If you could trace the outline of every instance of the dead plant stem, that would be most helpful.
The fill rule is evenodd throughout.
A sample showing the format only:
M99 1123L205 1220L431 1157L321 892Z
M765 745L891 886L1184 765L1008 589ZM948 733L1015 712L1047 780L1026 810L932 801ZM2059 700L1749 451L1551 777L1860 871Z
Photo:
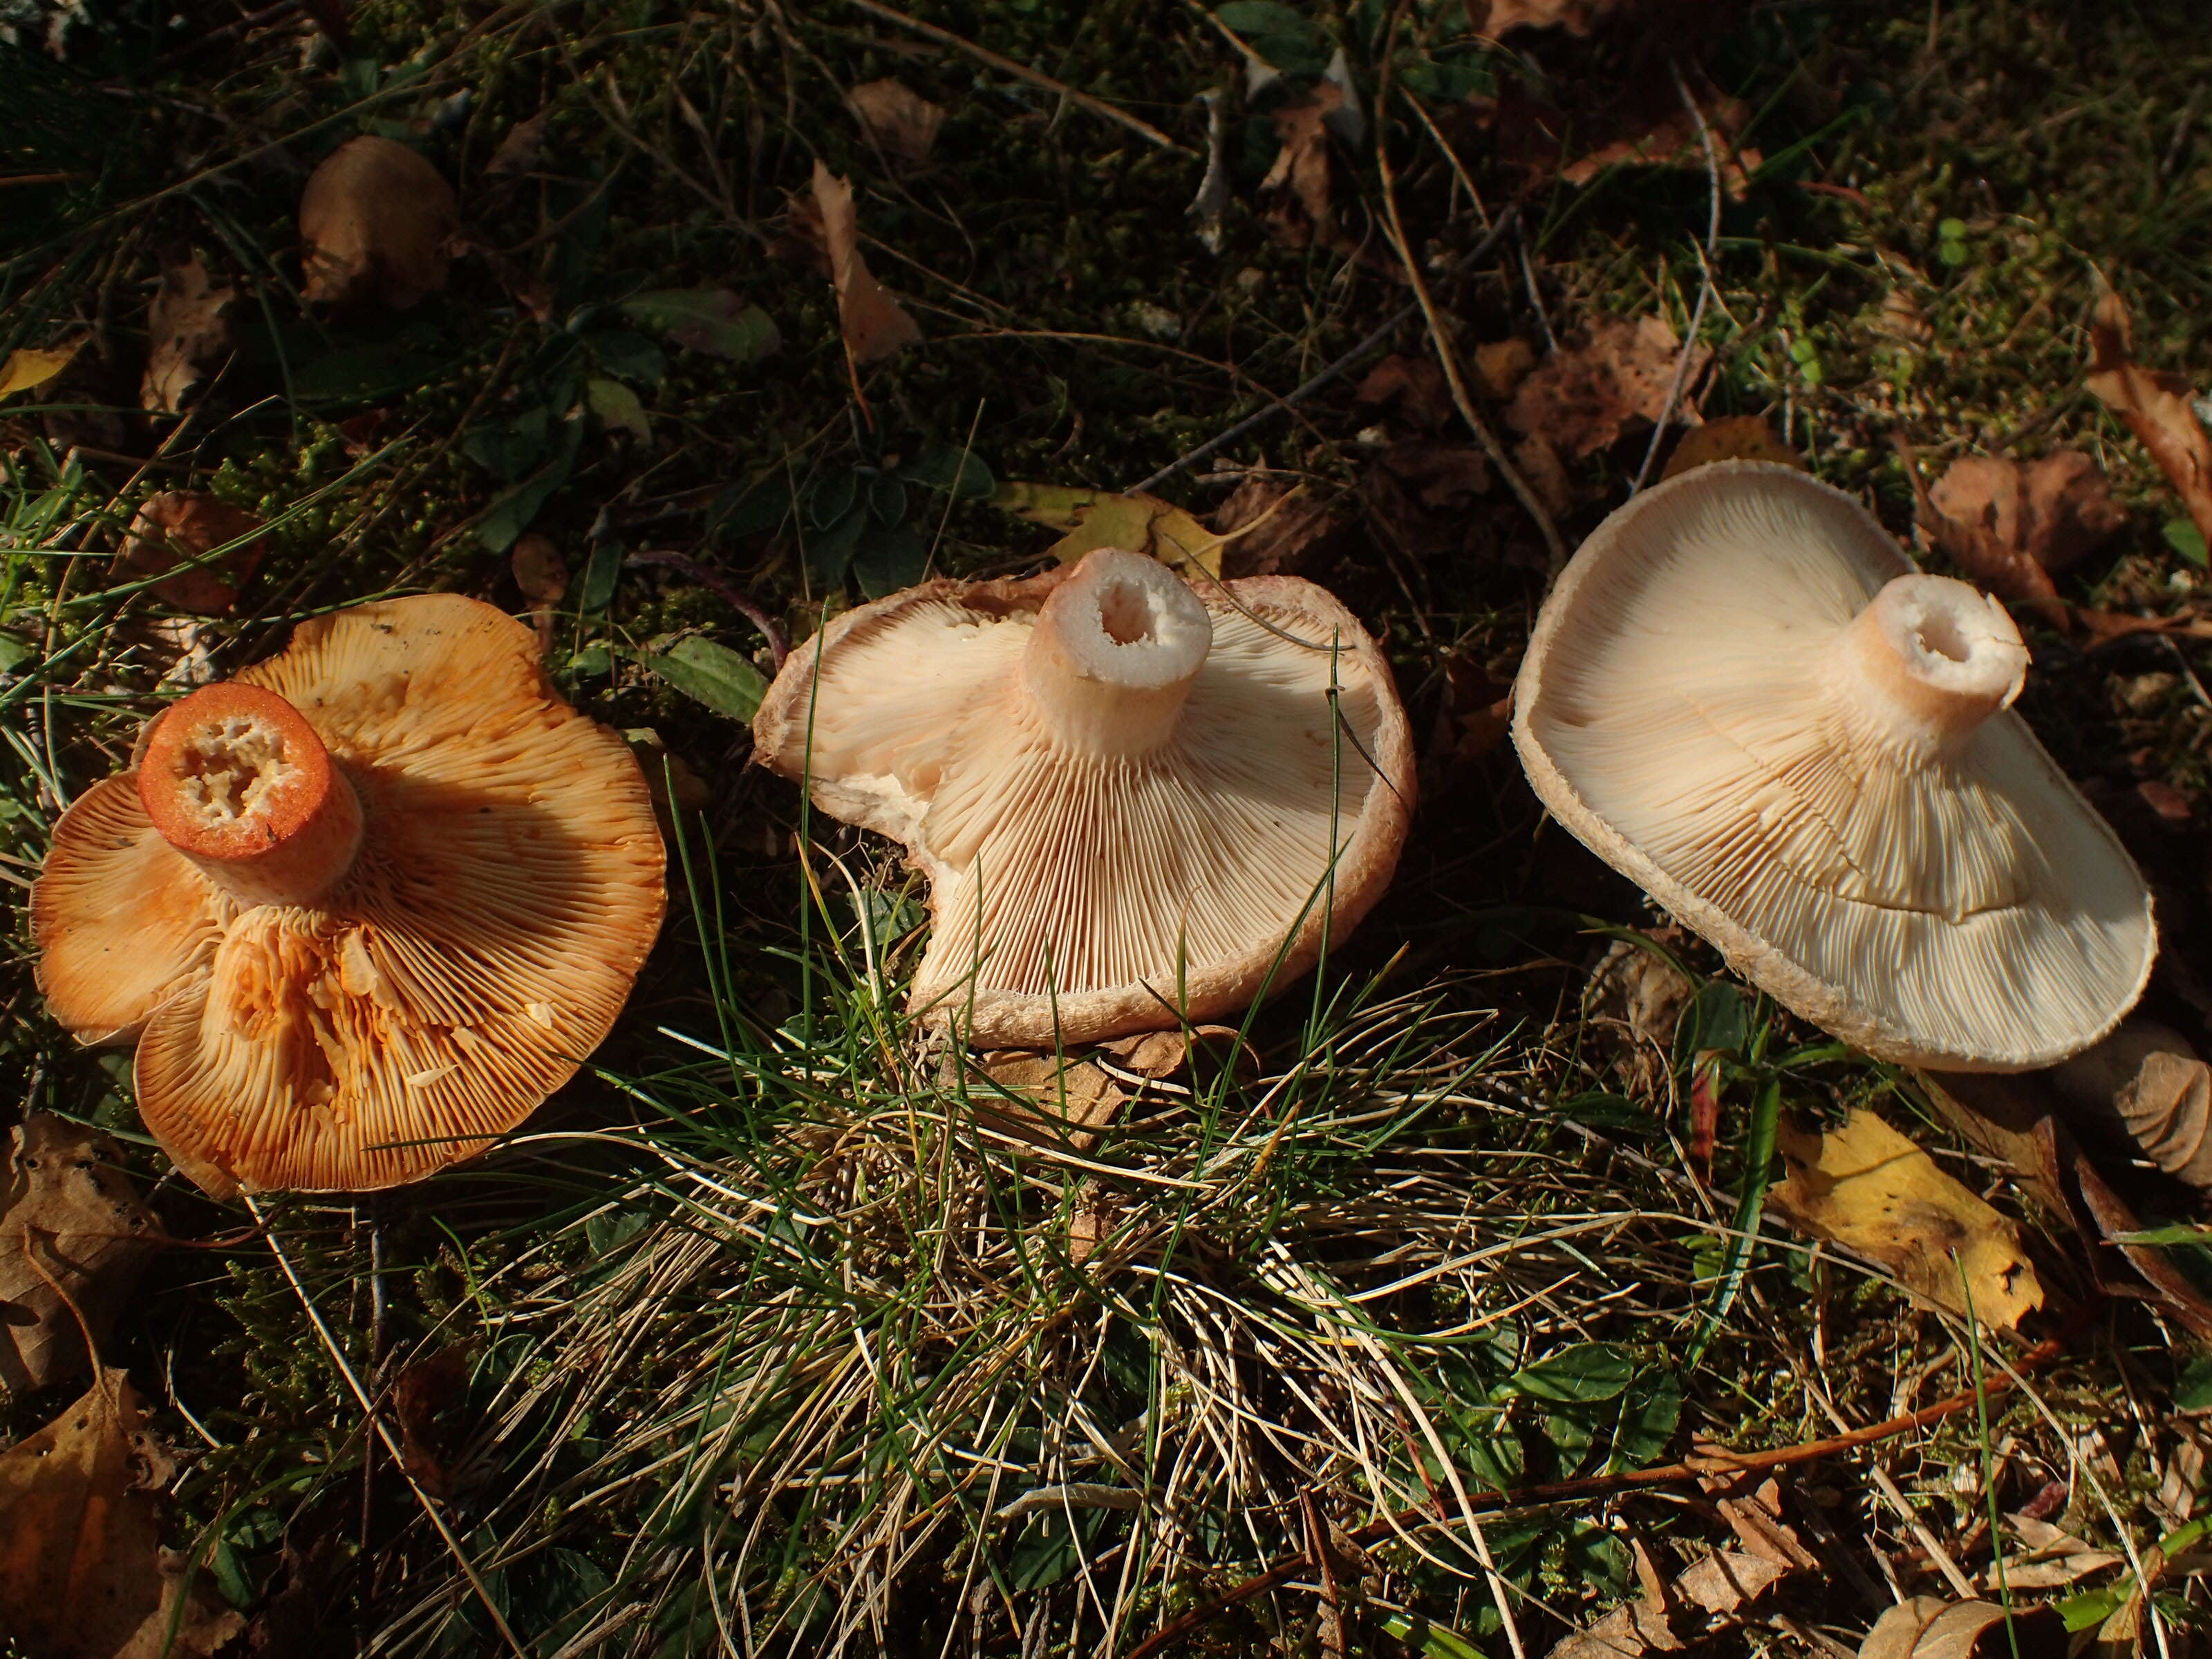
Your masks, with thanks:
M1917 1411L1826 1439L1745 1454L1716 1453L1654 1468L1473 1495L1466 1509L1484 1513L1505 1512L1704 1480L1717 1474L1750 1474L1839 1455L1922 1428L2014 1389L2026 1375L2048 1364L2065 1350L2063 1341L2053 1338L2039 1344L1977 1389L1968 1389ZM1133 1650L1127 1659L1154 1659L1186 1639L1221 1613L1281 1585L1313 1566L1304 1553L1285 1559L1170 1624ZM1352 1536L1364 1547L1407 1529L1449 1525L1451 1515L1425 1505L1370 1524Z

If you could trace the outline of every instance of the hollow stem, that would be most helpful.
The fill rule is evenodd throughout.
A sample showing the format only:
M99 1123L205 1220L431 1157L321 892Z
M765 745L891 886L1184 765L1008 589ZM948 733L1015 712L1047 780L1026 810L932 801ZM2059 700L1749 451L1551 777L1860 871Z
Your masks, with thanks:
M1093 550L1050 595L1039 612L1023 662L1023 678L1038 721L1066 748L1099 758L1132 757L1152 752L1171 738L1186 697L1210 650L1213 631L1205 606L1183 580L1148 556L1120 549Z
M158 832L243 906L306 904L323 896L351 866L360 845L362 817L357 797L312 727L292 705L270 690L236 682L205 687L179 702L155 721L145 741L136 773L139 796Z
M1926 760L1950 754L1964 745L1984 720L2012 702L2021 690L2029 655L2014 623L1999 603L1964 582L1946 577L1914 574L1893 579L1841 633L1832 659L1837 684L1854 725L1874 740L1910 759Z

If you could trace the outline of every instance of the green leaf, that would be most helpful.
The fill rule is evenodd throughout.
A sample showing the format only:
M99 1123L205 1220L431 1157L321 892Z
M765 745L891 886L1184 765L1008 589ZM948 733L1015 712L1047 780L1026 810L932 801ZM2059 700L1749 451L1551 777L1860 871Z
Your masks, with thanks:
M608 378L593 378L586 383L586 397L588 406L605 428L625 431L641 442L649 441L651 434L649 419L637 394L620 381Z
M1468 1466L1478 1480L1493 1491L1509 1492L1521 1486L1526 1479L1526 1454L1518 1435L1500 1413L1495 1417L1493 1430L1487 1435L1469 1435L1462 1446Z
M2204 534L2192 520L2185 518L2171 520L2163 526L2162 536L2168 546L2185 561L2200 569L2208 568L2208 545Z
M8 634L0 634L0 673L12 672L35 654L34 647L26 641Z
M960 499L981 499L992 495L998 487L990 469L973 453L944 444L928 444L898 468L898 477L925 488L951 494Z
M2169 1247L2194 1245L2203 1246L2212 1245L2212 1228L2183 1224L2177 1224L2111 1236L2111 1242L2116 1244Z
M562 441L558 453L535 473L495 499L476 526L477 538L489 552L505 553L537 516L550 496L567 481L580 441L582 422L573 415L561 422Z
M423 350L394 349L389 343L343 347L322 356L294 371L289 380L292 399L303 404L368 402L400 395L428 384L451 364L451 356Z
M2191 1357L2177 1378L2172 1401L2175 1410L2189 1413L2212 1412L2212 1352L2200 1352Z
M805 544L805 561L811 581L817 590L826 590L842 584L851 564L860 538L868 523L866 507L855 504L828 528L818 532Z
M619 581L623 550L611 541L597 544L588 561L576 595L579 609L588 613L604 611L612 600Z
M767 688L767 679L750 660L736 651L701 636L691 635L676 641L665 650L642 653L638 659L669 684L717 713L738 721L750 721Z
M1434 1659L1486 1659L1481 1650L1470 1641L1449 1628L1433 1624L1424 1616L1392 1613L1382 1617L1379 1623L1383 1632L1393 1638Z
M875 599L920 582L926 571L927 549L919 532L911 525L901 524L864 538L857 547L850 564L850 572L864 596Z
M2057 1604L2068 1632L2078 1632L2100 1625L2124 1604L2128 1592L2128 1583L2099 1589L2069 1598Z
M858 473L851 468L838 465L817 473L806 487L802 498L808 524L817 529L826 528L844 518L854 505L861 481Z
M1560 1102L1557 1109L1561 1116L1595 1128L1650 1133L1655 1127L1656 1115L1650 1107L1639 1104L1617 1094L1591 1091L1571 1097Z
M1740 1057L1748 1047L1750 1022L1747 1000L1741 989L1730 983L1717 981L1704 985L1694 996L1678 1024L1675 1043L1675 1062L1678 1068L1688 1065L1700 1051L1714 1050Z
M566 672L578 679L603 678L611 671L612 657L609 647L604 644L593 644L574 653L568 662Z
M899 526L906 515L908 495L904 487L898 478L879 475L869 481L866 495L869 510L878 522L886 526Z
M1608 1473L1626 1473L1651 1465L1664 1453L1678 1427L1685 1398L1684 1384L1674 1373L1642 1371L1624 1394L1612 1452L1607 1467Z
M747 305L733 292L718 289L659 290L640 295L621 303L617 309L627 320L664 334L682 346L738 362L751 362L780 349L781 335L773 319L759 307Z
M657 386L666 378L666 358L659 347L644 336L625 328L593 331L584 336L584 343L595 362L605 373L649 388Z
M1626 1389L1635 1375L1635 1362L1627 1351L1613 1343L1588 1343L1571 1346L1521 1370L1499 1386L1504 1390L1553 1402L1580 1403L1614 1398Z
M793 497L787 481L781 472L769 472L741 484L733 484L724 489L708 509L707 518L709 533L745 537L765 535L779 530L792 511Z

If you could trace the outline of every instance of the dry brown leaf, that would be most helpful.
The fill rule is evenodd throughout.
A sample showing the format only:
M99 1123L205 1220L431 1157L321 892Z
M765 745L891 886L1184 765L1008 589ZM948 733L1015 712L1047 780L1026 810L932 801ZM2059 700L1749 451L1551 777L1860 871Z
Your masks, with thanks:
M1382 360L1364 377L1354 394L1356 401L1364 405L1395 406L1397 413L1408 425L1433 433L1449 422L1455 412L1451 392L1443 369L1433 359L1395 354Z
M1004 1133L1046 1145L1063 1145L1085 1152L1097 1143L1100 1131L1110 1125L1129 1097L1126 1091L1103 1070L1089 1060L1062 1063L1054 1056L1008 1049L988 1053L971 1061L985 1080L971 1084L969 1097L979 1120Z
M1514 29L1560 27L1576 36L1588 36L1598 27L1634 9L1641 0L1491 0L1486 17L1480 25L1480 31L1496 39Z
M155 596L175 609L199 616L228 615L236 608L240 588L252 577L262 560L263 548L251 541L210 562L193 563L217 549L253 535L264 527L259 517L200 492L169 491L149 495L135 515L123 546L111 566L111 574L118 579L140 580L161 575L150 589Z
M1860 1659L2065 1659L2068 1645L2064 1621L2054 1607L2043 1606L2016 1609L2008 1616L2002 1607L1984 1602L1948 1603L1938 1597L1921 1596L1893 1606L1878 1620L1860 1647Z
M2148 1019L2130 1019L2103 1042L2055 1069L2051 1080L2061 1091L2131 1139L2160 1169L2199 1188L2212 1188L2212 1071L2181 1034Z
M832 174L818 160L813 171L811 191L838 302L841 328L848 349L856 363L878 362L923 337L914 319L869 270L859 246L856 210L849 181Z
M1634 322L1611 317L1595 325L1583 345L1554 351L1525 379L1508 407L1507 418L1517 431L1545 439L1572 458L1583 458L1613 444L1633 422L1656 422L1665 414L1681 344L1662 319L1647 317ZM1686 386L1692 383L1711 354L1703 345L1692 346ZM1674 419L1695 426L1699 418L1686 399L1674 411Z
M244 1628L241 1616L213 1601L204 1573L188 1580L185 1560L161 1546L164 1488L174 1468L168 1452L146 1426L142 1404L122 1370L101 1369L92 1389L52 1423L0 1455L0 1626L36 1654L67 1659L206 1659Z
M458 205L453 190L435 167L410 147L383 137L361 135L340 146L313 171L306 185L300 210L301 232L306 247L304 297L311 302L347 307L371 303L404 311L445 287L447 279L449 245L459 227Z
M1283 486L1249 475L1214 514L1213 526L1223 539L1219 559L1220 574L1230 578L1299 572L1313 548L1340 527L1337 517L1300 488Z
M1662 1099L1671 1072L1674 1037L1680 1018L1697 989L1692 981L1657 951L1624 939L1613 943L1590 976L1584 1006L1593 1017L1620 1022L1633 1041L1624 1061L1632 1097ZM1668 928L1654 936L1678 950L1686 940L1678 929Z
M2192 405L2193 390L2185 376L2144 368L2131 358L2131 322L2125 306L2116 293L2108 290L2099 301L2092 327L2092 362L2087 387L2121 417L2172 483L2201 534L2212 542L2212 438Z
M1804 471L1811 470L1805 459L1773 433L1764 416L1732 416L1711 419L1687 431L1674 447L1661 476L1663 481L1699 466L1725 460L1753 460L1788 465Z
M1074 1209L1070 1219L1067 1249L1070 1261L1079 1266L1088 1261L1111 1235L1119 1216L1120 1205L1112 1191L1087 1180L1079 1186Z
M1125 1080L1139 1085L1182 1077L1193 1071L1194 1056L1213 1067L1228 1066L1244 1079L1258 1076L1259 1058L1232 1027L1203 1024L1190 1029L1150 1032L1110 1041L1097 1046L1098 1064Z
M2047 573L2064 568L2093 550L2124 523L2125 515L2112 499L2108 482L2091 458L2077 451L2062 449L2026 465L1999 458L1966 457L1954 462L1923 499L1923 526L1938 546L1972 579L2005 599L2036 605L2058 621L2065 614Z
M1512 706L1510 687L1495 679L1479 661L1455 653L1444 661L1445 689L1422 761L1437 788L1447 788L1501 743L1510 728Z
M163 265L149 316L149 356L141 385L141 406L156 412L179 413L203 381L222 366L234 348L225 313L237 297L234 283L211 278L198 254L194 253L179 262Z
M1275 239L1287 248L1337 247L1342 240L1334 199L1334 166L1329 144L1328 118L1343 103L1342 89L1336 82L1323 80L1295 102L1273 112L1271 118L1281 145L1273 166L1261 185L1257 201Z
M1617 166L1691 167L1704 172L1710 166L1697 119L1677 101L1671 101L1657 122L1645 131L1608 143L1560 168L1559 178L1577 186L1589 182L1607 168ZM1704 108L1705 131L1710 134L1724 193L1739 202L1747 197L1752 176L1764 161L1759 149L1738 146L1739 136L1749 124L1751 111L1739 100L1720 98Z
M2015 1512L2006 1517L2026 1547L1984 1571L1981 1580L1984 1589L2006 1593L2067 1586L2124 1561L2124 1555L2100 1550L2044 1520Z
M470 1371L469 1359L462 1349L446 1346L402 1368L392 1385L392 1411L400 1431L403 1465L410 1476L432 1498L443 1501L453 1496L454 1463L461 1442L461 1431L451 1414L465 1398Z
M1936 1166L1926 1152L1871 1112L1854 1108L1841 1128L1811 1133L1784 1122L1778 1146L1790 1170L1790 1179L1773 1188L1770 1200L1777 1212L1808 1236L1831 1242L1888 1270L1905 1288L1944 1310L1964 1316L1969 1294L1974 1316L1995 1327L2016 1329L2020 1318L2042 1304L2043 1292L2016 1226Z
M1539 361L1534 346L1525 339L1515 337L1478 344L1471 356L1474 378L1484 396L1500 402L1510 398Z
M485 165L484 174L493 179L525 174L535 170L542 155L546 127L551 112L550 107L511 126Z
M148 1258L156 1250L155 1219L116 1163L116 1148L105 1134L50 1114L37 1112L9 1132L6 1183L0 1192L0 1383L15 1395L45 1388L91 1370L78 1318L102 1342Z
M1716 1506L1735 1532L1748 1554L1789 1572L1817 1571L1821 1564L1782 1516L1780 1483L1771 1476L1747 1492L1733 1489L1739 1482L1724 1476L1704 1483L1715 1498Z
M1513 447L1514 465L1548 512L1555 517L1565 515L1575 502L1571 482L1556 447L1540 434L1523 438Z
M1663 1602L1647 1592L1634 1601L1614 1609L1585 1630L1570 1633L1550 1650L1548 1659L1638 1659L1649 1653L1674 1651L1729 1624L1794 1570L1739 1550L1716 1549L1691 1565L1668 1584Z
M914 168L923 165L931 152L946 113L945 109L918 94L895 79L884 78L852 88L847 104L869 137L891 158Z

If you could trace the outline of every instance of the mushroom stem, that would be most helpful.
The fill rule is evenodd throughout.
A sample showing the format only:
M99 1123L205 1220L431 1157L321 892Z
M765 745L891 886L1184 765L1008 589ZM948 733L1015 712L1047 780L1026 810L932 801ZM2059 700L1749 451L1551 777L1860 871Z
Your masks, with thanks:
M242 906L307 904L321 896L350 869L361 843L362 823L359 799L313 729L291 703L264 688L234 682L207 686L181 700L155 721L144 742L137 772L137 791L155 827L167 842Z
M1911 761L1935 760L1960 749L1985 720L2013 702L2021 688L2029 655L2015 624L1997 600L1955 579L1917 574L1893 578L1841 632L1833 658L1838 687L1854 720L1876 741Z
M1171 738L1185 700L1211 649L1213 629L1204 605L1182 580L1148 556L1125 550L1103 549L1091 551L1043 603L1023 658L1022 678L1037 720L1063 748L1101 759L1133 758L1152 752Z

